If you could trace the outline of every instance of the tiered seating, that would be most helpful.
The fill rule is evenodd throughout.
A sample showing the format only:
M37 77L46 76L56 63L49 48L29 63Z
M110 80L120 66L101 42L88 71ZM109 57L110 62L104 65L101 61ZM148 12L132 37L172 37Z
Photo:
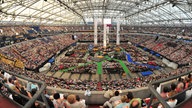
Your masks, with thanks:
M145 47L147 48L155 51L171 60L177 63L182 65L182 63L186 64L191 63L191 59L186 60L188 59L186 58L190 56L188 55L191 55L190 50L191 52L191 48L190 45L185 45L185 43L181 41L177 41L173 39L164 37L159 37L156 41L156 38L151 36L145 36L145 39L147 40L143 40L144 36L133 36L135 37L128 36L129 41L133 42L131 43L140 44L140 45ZM188 48L185 48L186 47ZM181 53L182 52L184 53Z
M191 54L192 48L190 45L186 45L180 48L180 49L173 53L169 56L170 58L171 59L183 64L191 63L191 59L189 58L192 53Z
M68 46L74 42L76 41L72 40L70 36L53 36L51 37L47 37L39 39L33 40L26 42L25 42L21 44L11 46L2 48L1 51L4 54L10 57L14 57L18 59L20 59L25 63L25 67L31 69L35 69L40 65L46 60L50 58L54 54L58 51ZM15 49L13 48L23 48L21 49ZM19 46L23 44L25 45L23 46L21 47L22 46ZM27 45L24 44L29 44Z

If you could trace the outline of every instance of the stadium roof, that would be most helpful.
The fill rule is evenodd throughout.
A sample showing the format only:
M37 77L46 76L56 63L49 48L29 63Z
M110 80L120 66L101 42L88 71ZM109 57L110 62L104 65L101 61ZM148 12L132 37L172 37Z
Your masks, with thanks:
M82 24L89 23L93 22L93 19L111 18L113 23L119 20L124 24L133 25L153 24L160 25L188 25L192 24L192 0L0 0L0 17L1 23L23 23L28 24L32 23L41 24L57 24L55 25L62 24Z

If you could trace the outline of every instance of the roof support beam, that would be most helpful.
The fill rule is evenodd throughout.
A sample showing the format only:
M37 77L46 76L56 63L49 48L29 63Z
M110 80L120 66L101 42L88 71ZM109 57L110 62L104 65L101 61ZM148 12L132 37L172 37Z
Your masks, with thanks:
M21 11L17 14L16 15L16 16L20 14L24 11L26 10L24 9L26 9L33 5L40 0L37 0L28 5Z
M149 7L145 9L141 10L129 15L125 16L125 18L127 18L131 16L133 16L139 13L144 12L151 9L156 8L156 7L167 3L167 1L165 1L159 4L157 4L154 6Z
M103 0L103 7L102 5L103 14L102 19L104 19L104 15L105 5L106 0Z
M58 2L66 7L70 10L77 14L83 21L85 25L86 23L86 22L83 16L74 9L70 7L66 4L60 0L57 0Z
M57 22L63 22L59 20L44 18L41 18L41 19L54 21ZM14 16L14 14L3 12L0 13L5 13L3 14ZM16 15L19 16L29 18L29 16L25 15ZM33 16L33 18L39 19L39 17Z
M192 20L192 18L182 9L178 6L176 6L177 8L183 12L186 16Z
M184 18L180 19L172 19L164 20L166 19L160 20L147 21L142 22L140 23L144 23L157 22L167 22L171 21L169 22L174 21L187 20L192 20L189 18L182 19Z
M28 6L26 7L25 5L21 4L21 6L25 7L25 10L27 8L31 9L36 10L37 13L38 11L38 14L32 15L31 13L30 17L29 15L28 18L32 18L43 19L51 20L52 22L52 20L48 18L51 16L55 16L63 18L63 17L56 14L50 13L49 11L45 11L38 9ZM49 14L49 17L44 18L36 16L37 15L41 13L41 12ZM4 12L4 13L14 16L26 16L27 17L26 15L21 15L21 14L23 10L18 14L16 15L14 13L10 13ZM55 19L54 21L56 21ZM51 7L51 9L52 9L52 8ZM33 22L33 21L32 20L32 22Z
M115 9L108 9L106 10L115 11L124 12L125 14L125 10L117 9L113 10ZM87 11L88 11L90 10L86 8L82 9L84 8L81 9L86 12ZM93 8L95 9L91 9L94 10L103 10L99 8Z

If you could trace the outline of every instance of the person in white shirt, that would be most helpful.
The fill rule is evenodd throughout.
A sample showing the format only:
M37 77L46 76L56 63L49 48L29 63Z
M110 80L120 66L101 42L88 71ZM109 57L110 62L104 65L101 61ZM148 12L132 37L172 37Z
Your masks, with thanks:
M79 95L76 95L76 100L82 104L84 108L85 106L86 108L85 99L80 99Z
M85 91L84 95L87 96L91 96L91 92L89 88Z
M11 75L9 73L5 72L4 74L4 78L8 80L10 77L11 79Z
M177 101L176 97L171 97L175 95L176 94L172 93L168 96L173 98L170 98L167 102L168 105L172 108L174 108L176 106L177 102ZM163 108L162 104L159 104L158 108Z
M190 89L186 91L186 99L190 99L188 98L192 97L192 89Z
M121 101L121 96L119 95L119 91L115 91L114 96L110 98L110 100L105 102L103 106L104 107L109 106L107 107L112 108L119 104Z
M161 91L161 84L157 85L158 87L156 89L156 90L160 95Z
M126 102L127 100L127 96L125 95L121 97L121 103L116 106L115 108L129 108L130 104Z

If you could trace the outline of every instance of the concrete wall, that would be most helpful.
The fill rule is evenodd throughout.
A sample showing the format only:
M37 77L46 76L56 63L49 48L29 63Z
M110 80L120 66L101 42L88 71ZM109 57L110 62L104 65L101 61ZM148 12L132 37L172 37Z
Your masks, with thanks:
M91 91L91 96L84 96L85 91L77 90L73 90L61 89L49 87L47 87L47 91L50 93L54 90L58 92L66 95L71 94L76 94L80 96L81 98L85 99L87 104L102 104L106 101L110 99L105 98L104 95L105 91ZM149 92L148 87L142 87L144 88L132 89L126 90L122 90L122 93L119 94L124 95L126 95L128 91L134 92L133 93L134 97L136 97L145 98L150 96L150 90Z
M85 91L79 90L72 90L64 89L49 87L48 85L47 90L50 95L54 91L67 95L72 94L76 94L80 96L80 98L84 99L86 100L86 104L102 104L106 101L110 99L104 97L104 93L107 91L91 91L91 96L84 96ZM134 97L138 97L143 99L144 98L150 97L150 93L151 94L149 89L147 88L149 87L144 87L140 88L132 89L122 90L122 94L121 92L120 95L126 95L127 93L127 92L131 91L133 93ZM161 90L162 90L164 86L171 86L169 85L173 82L176 82L176 80L171 80L173 81L169 81L161 84ZM22 85L25 85L26 88L27 82L27 81L20 79L18 80L20 80Z

